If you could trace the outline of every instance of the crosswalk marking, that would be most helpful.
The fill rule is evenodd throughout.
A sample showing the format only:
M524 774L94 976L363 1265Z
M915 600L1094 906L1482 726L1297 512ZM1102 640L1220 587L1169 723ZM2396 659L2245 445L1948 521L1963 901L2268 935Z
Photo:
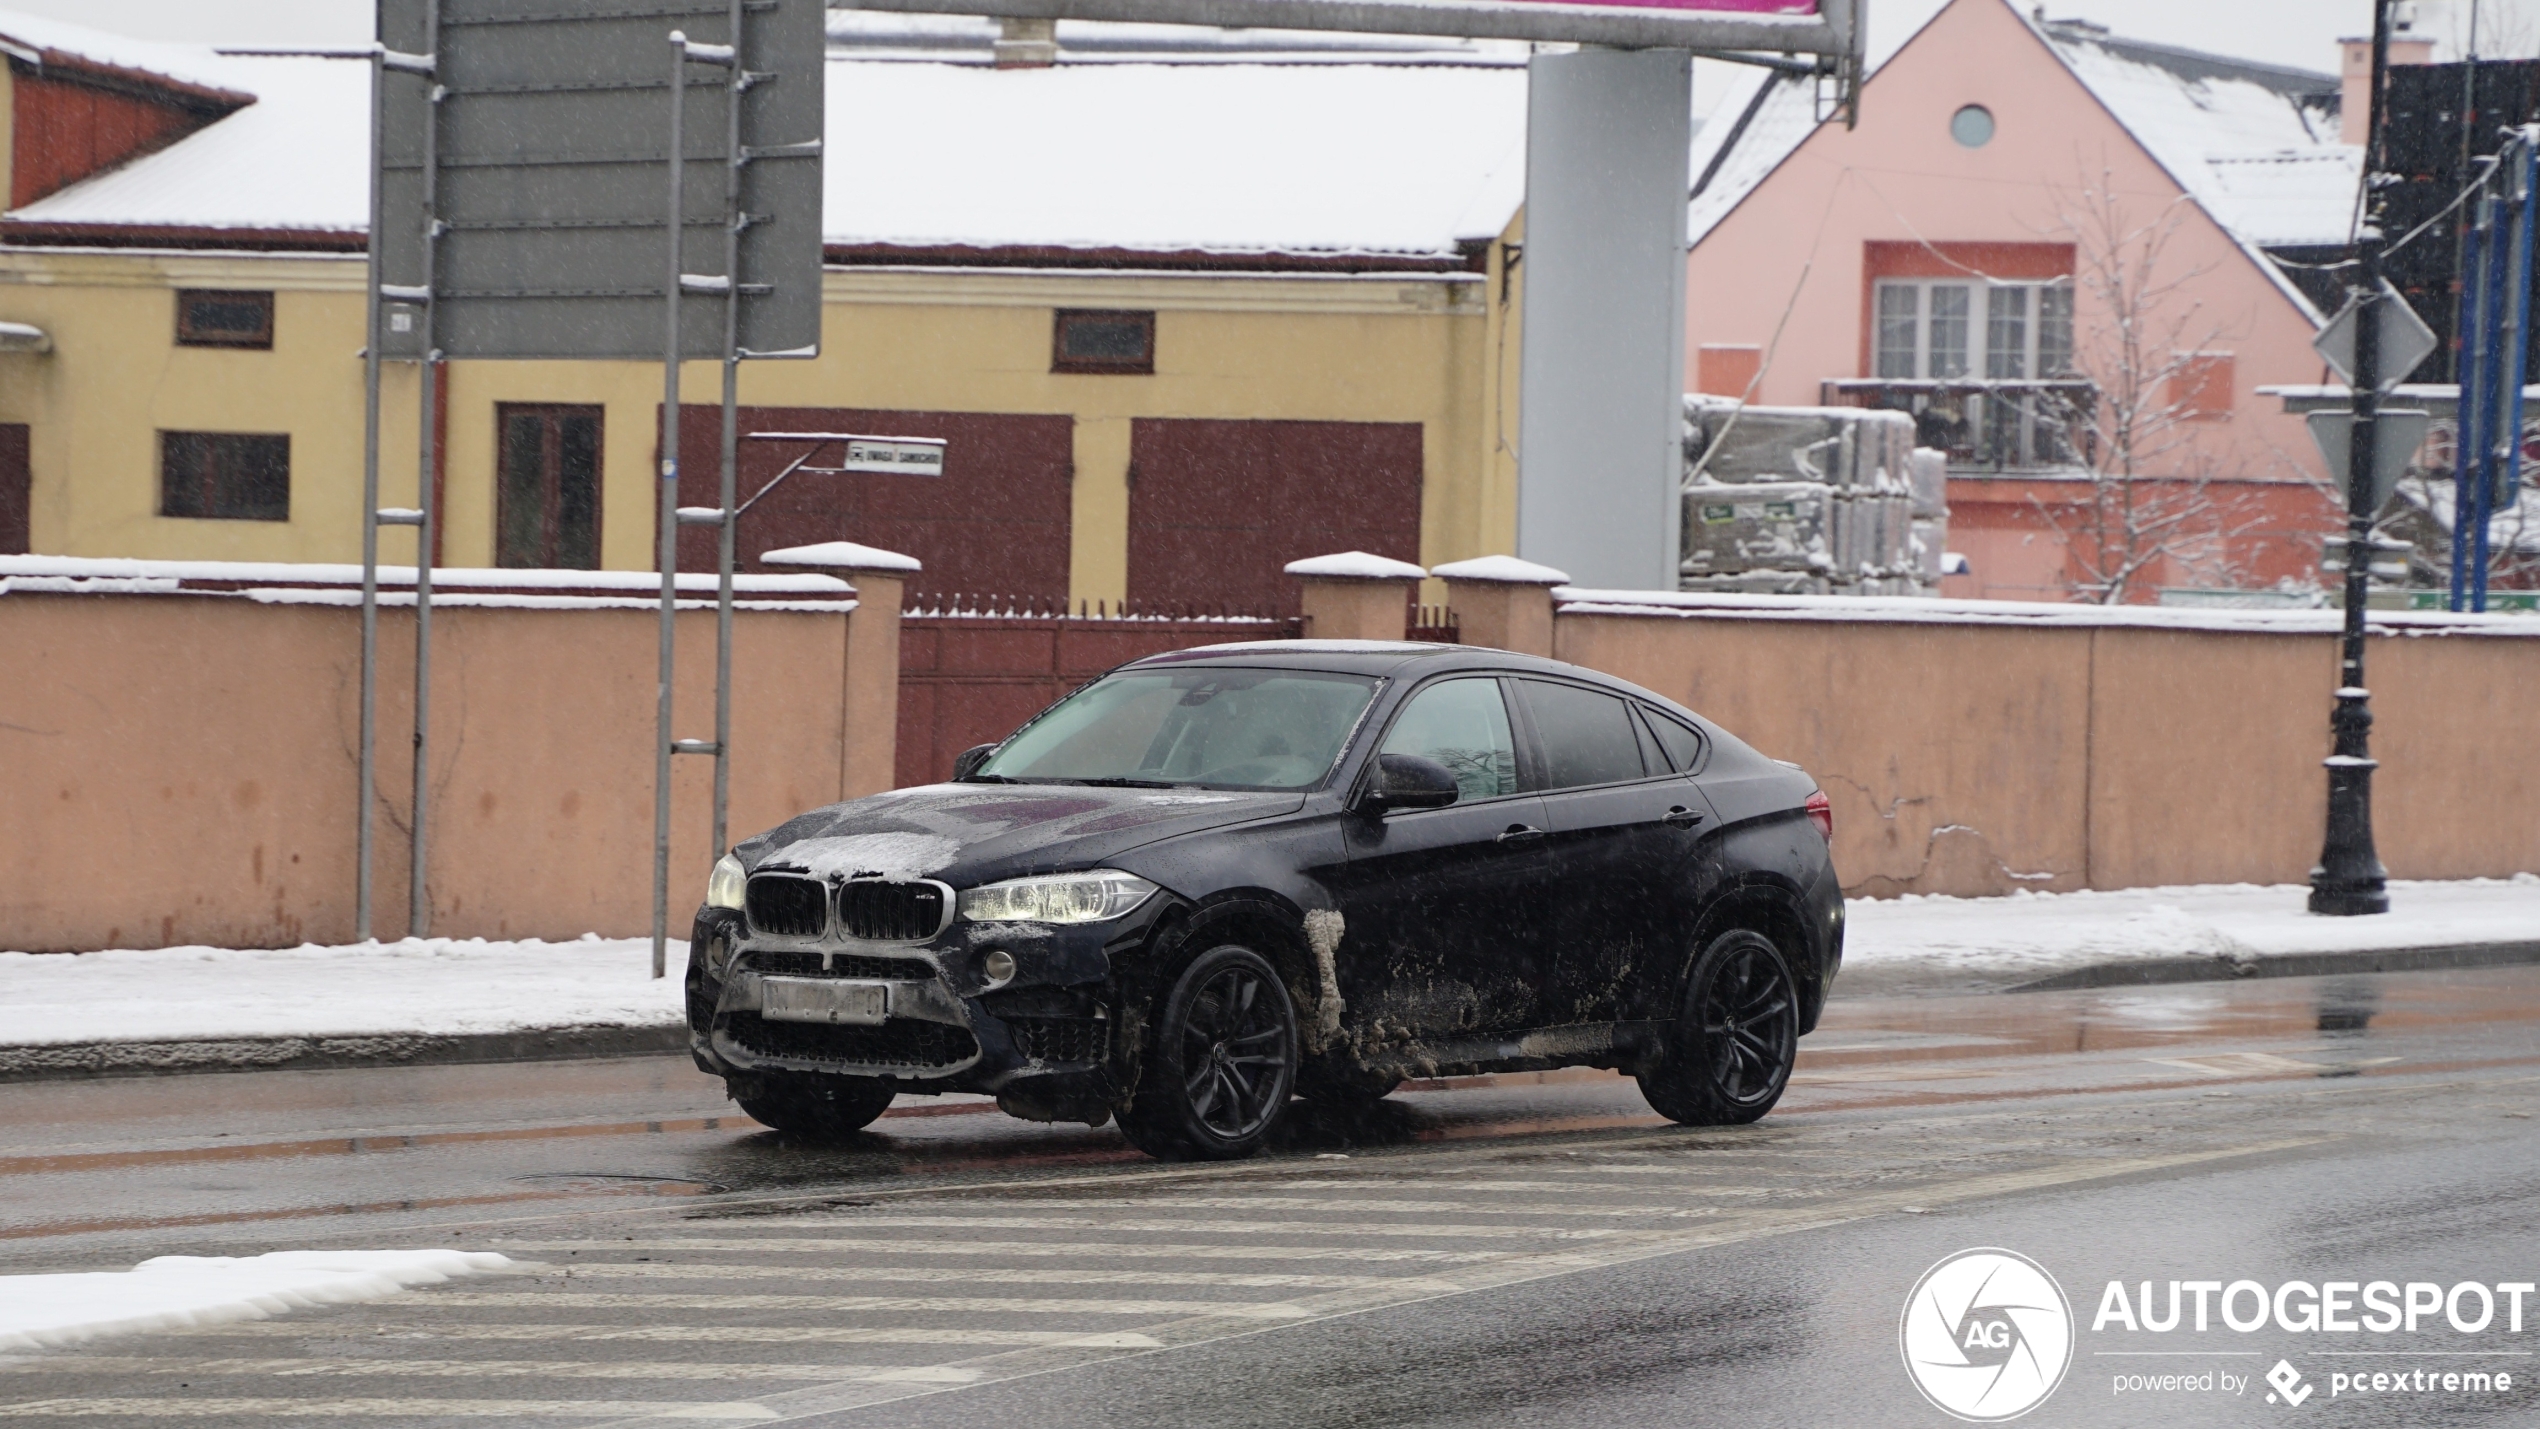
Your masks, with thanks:
M840 1296L773 1294L592 1293L535 1289L518 1291L437 1291L413 1301L414 1307L523 1309L574 1308L710 1310L777 1310L825 1313L864 1312L936 1312L970 1314L1228 1315L1260 1319L1288 1319L1307 1314L1287 1302L1191 1301L1148 1299Z
M1559 1203L1488 1204L1459 1201L1398 1200L1380 1197L1226 1196L1131 1197L1114 1200L1064 1198L1034 1199L1032 1206L1053 1209L1108 1209L1122 1206L1146 1209L1337 1211L1364 1214L1449 1214L1536 1215L1585 1218L1622 1217L1708 1217L1723 1214L1723 1208Z
M437 1397L411 1399L377 1398L308 1399L263 1397L115 1398L62 1398L0 1406L0 1418L121 1417L176 1419L182 1421L228 1418L462 1417L504 1419L540 1418L684 1420L689 1421L761 1423L784 1417L781 1412L749 1401L714 1402L488 1399L454 1399Z
M306 1358L160 1358L81 1355L74 1357L0 1361L0 1372L149 1374L203 1377L253 1375L284 1377L526 1377L689 1380L752 1379L958 1384L978 1379L979 1371L941 1365L868 1365L785 1362L380 1359L344 1357Z
M573 1252L648 1253L659 1252L813 1254L843 1252L881 1255L1211 1259L1255 1261L1345 1261L1356 1263L1470 1264L1504 1260L1525 1252L1498 1250L1452 1250L1422 1247L1276 1246L1182 1242L1023 1241L930 1238L782 1237L746 1238L683 1236L671 1238L495 1241L494 1248L513 1254Z
M1664 1187L1642 1184L1523 1180L1471 1180L1441 1177L1400 1178L1373 1177L1365 1178L1279 1180L1275 1184L1280 1190L1451 1189L1455 1191L1554 1191L1566 1193L1612 1192L1639 1195L1657 1191L1689 1195L1748 1197L1823 1194L1813 1188L1760 1185L1724 1185L1711 1180ZM1168 1198L1143 1198L1145 1204L1169 1204Z
M1442 1223L1415 1225L1387 1222L1327 1221L1280 1221L1100 1218L1089 1216L978 1215L974 1216L887 1215L846 1220L840 1217L760 1218L755 1224L788 1228L867 1229L876 1228L1094 1231L1232 1235L1373 1236L1448 1239L1610 1240L1674 1236L1674 1231L1592 1227Z
M774 1279L822 1281L1070 1285L1151 1285L1337 1289L1381 1282L1394 1277L1308 1274L929 1266L882 1266L750 1265L655 1262L592 1262L557 1267L570 1279Z
M979 1347L1066 1347L1078 1349L1135 1350L1161 1348L1161 1342L1143 1334L896 1326L710 1326L643 1324L460 1323L443 1325L399 1324L376 1327L376 1334L394 1333L401 1339L566 1343L591 1342L637 1342L859 1345L929 1345ZM274 1319L166 1332L174 1338L325 1338L327 1325Z

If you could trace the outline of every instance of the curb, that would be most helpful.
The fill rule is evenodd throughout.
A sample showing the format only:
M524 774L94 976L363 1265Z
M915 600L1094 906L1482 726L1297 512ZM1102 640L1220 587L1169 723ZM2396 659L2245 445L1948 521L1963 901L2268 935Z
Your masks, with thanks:
M2303 977L2482 968L2540 963L2540 939L2505 943L2457 944L2337 952L2270 955L2244 960L2216 957L2164 959L2097 964L2006 987L2003 992L2029 992L2233 980L2245 978Z
M473 1034L394 1034L92 1043L0 1047L0 1083L211 1072L500 1063L684 1053L689 1041L684 1024L647 1026L581 1026Z

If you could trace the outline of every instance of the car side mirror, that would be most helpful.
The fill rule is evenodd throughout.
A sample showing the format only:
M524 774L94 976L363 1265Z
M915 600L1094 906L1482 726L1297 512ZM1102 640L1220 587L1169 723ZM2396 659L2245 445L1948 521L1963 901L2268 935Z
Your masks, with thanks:
M1443 764L1422 756L1403 754L1379 754L1376 774L1359 804L1360 811L1377 817L1398 810L1442 808L1457 802L1460 792L1454 773Z
M953 782L965 782L981 768L999 746L993 743L975 745L956 756L951 777Z

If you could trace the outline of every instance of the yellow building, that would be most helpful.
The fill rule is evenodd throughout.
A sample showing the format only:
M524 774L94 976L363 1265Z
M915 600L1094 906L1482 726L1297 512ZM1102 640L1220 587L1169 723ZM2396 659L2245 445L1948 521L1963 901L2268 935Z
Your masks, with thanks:
M805 477L743 522L743 551L840 536L914 553L930 565L924 589L1105 600L1281 602L1280 561L1352 546L1430 564L1513 548L1516 221L1523 185L1524 69L1469 46L1045 66L991 68L983 22L939 22L931 57L832 49L821 356L743 365L747 429L823 430L848 421L951 440L944 479ZM310 561L360 558L368 63L346 58L230 54L133 42L0 14L10 203L0 233L1 543L15 441L25 550L60 555ZM658 364L458 361L443 369L440 564L652 566ZM417 371L392 363L384 386L383 503L418 503ZM684 432L693 497L710 497L714 422L693 407ZM686 403L719 400L717 368L686 369ZM413 536L389 530L384 559L410 561ZM744 495L773 457L754 448L744 459Z

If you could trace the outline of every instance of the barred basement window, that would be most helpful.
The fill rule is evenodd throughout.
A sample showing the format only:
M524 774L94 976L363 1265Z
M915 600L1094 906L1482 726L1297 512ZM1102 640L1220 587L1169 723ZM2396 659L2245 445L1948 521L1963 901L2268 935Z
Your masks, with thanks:
M1155 315L1152 311L1058 310L1055 315L1052 372L1066 373L1152 374L1154 370Z
M181 290L176 294L177 345L270 349L273 345L274 321L274 294L268 291Z
M288 521L290 499L290 437L286 434L250 434L161 431L160 436L160 515L170 517Z

